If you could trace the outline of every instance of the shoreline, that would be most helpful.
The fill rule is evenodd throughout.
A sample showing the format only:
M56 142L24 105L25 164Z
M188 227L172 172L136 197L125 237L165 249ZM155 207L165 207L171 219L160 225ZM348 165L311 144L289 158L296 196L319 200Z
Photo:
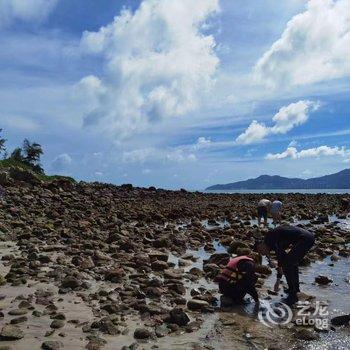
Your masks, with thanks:
M1 237L4 242L12 241L16 244L5 254L2 247L1 273L7 282L1 289L7 291L1 303L4 317L0 319L1 326L18 317L27 317L16 325L23 333L23 339L0 343L27 350L29 342L38 349L44 341L55 341L65 349L81 348L96 349L133 349L136 342L144 350L156 346L161 349L224 349L236 346L241 349L262 348L274 348L301 343L295 334L298 330L278 327L271 330L243 310L235 309L219 310L216 286L211 282L220 265L219 255L228 250L237 253L249 250L259 230L253 225L258 194L211 194L134 188L100 184L76 184L55 181L34 186L21 183L6 189L6 202L0 213L1 231L6 231ZM350 231L333 222L327 222L330 215L340 214L340 195L321 195L290 194L282 196L285 206L284 221L304 220L304 225L317 233L317 243L306 262L320 261L334 253L341 261L349 255ZM261 297L267 299L270 270L265 268L260 271ZM179 309L191 319L185 325L171 315L170 310ZM194 299L198 309L193 311L185 304ZM13 312L24 315L9 315L10 310L21 310ZM134 333L137 328L141 328L138 334ZM318 335L313 329L307 331Z

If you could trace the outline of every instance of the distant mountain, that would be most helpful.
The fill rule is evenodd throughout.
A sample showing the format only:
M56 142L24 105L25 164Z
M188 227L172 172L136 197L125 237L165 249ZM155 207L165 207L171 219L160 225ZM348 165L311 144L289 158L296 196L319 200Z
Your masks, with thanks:
M307 179L293 178L289 178L278 176L263 175L253 179L231 183L214 185L205 189L208 190L255 190L278 189L350 189L350 169L346 169L337 173L320 177Z

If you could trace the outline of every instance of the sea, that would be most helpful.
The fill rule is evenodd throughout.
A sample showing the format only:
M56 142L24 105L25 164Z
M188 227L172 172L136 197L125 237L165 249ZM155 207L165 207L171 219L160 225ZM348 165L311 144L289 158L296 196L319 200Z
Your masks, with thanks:
M286 194L291 193L314 194L318 194L322 193L329 194L349 194L350 196L350 189L261 189L257 190L205 190L204 193L224 193L231 194L229 193L235 194L233 193L246 194L266 194L277 193Z

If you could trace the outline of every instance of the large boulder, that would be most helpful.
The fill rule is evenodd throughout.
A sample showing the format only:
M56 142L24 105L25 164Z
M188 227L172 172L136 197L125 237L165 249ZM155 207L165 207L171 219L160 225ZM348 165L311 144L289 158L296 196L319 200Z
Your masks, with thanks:
M335 326L340 326L349 325L350 319L350 314L346 315L343 315L337 316L331 319L331 324Z
M209 306L209 303L203 300L197 299L192 299L187 302L187 307L188 309L193 311L197 311L205 309Z
M190 321L190 320L189 316L185 313L183 309L179 308L174 308L174 309L170 311L170 314L166 321L169 323L177 324L179 326L186 326Z
M134 332L134 338L137 339L147 339L151 337L152 336L151 332L147 329L143 328L137 328Z
M5 325L0 332L0 340L7 341L11 341L18 340L24 337L24 333L23 332L19 327L12 325Z
M320 285L325 285L329 284L333 282L329 277L322 275L317 275L319 276L315 277L315 282Z

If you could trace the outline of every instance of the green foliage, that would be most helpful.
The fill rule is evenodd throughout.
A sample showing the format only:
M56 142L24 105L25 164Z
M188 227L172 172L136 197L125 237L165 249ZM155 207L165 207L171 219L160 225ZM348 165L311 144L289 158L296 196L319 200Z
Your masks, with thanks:
M20 168L24 170L28 170L33 171L33 170L32 166L22 161L19 161L12 158L6 158L8 159L0 160L0 169L7 169L12 167L16 167ZM47 182L57 179L64 179L74 183L76 182L74 178L66 176L54 175L50 176L42 173L36 173L37 177L41 180Z
M65 176L61 176L57 175L49 176L45 174L43 169L40 163L40 159L44 152L41 145L35 142L31 142L27 139L24 140L22 147L18 147L13 150L8 158L5 143L7 141L0 136L0 154L3 153L4 158L0 162L0 169L3 169L13 167L17 167L26 170L34 171L39 179L43 181L51 181L57 179L64 179L72 182L76 182L73 178ZM0 129L0 133L3 131Z
M20 147L16 147L18 148L15 148L13 152L11 154L9 159L11 159L15 161L22 162L24 161L24 158L22 153L22 149Z
M44 174L43 169L40 164L40 158L43 153L41 145L37 143L32 143L27 139L25 139L22 148L18 147L11 153L9 159L13 160L17 162L23 163L29 167L33 171L40 174Z
M22 149L24 154L24 159L29 163L33 165L37 164L40 162L40 158L43 153L43 151L41 145L37 143L32 143L27 139L25 139L23 143Z

